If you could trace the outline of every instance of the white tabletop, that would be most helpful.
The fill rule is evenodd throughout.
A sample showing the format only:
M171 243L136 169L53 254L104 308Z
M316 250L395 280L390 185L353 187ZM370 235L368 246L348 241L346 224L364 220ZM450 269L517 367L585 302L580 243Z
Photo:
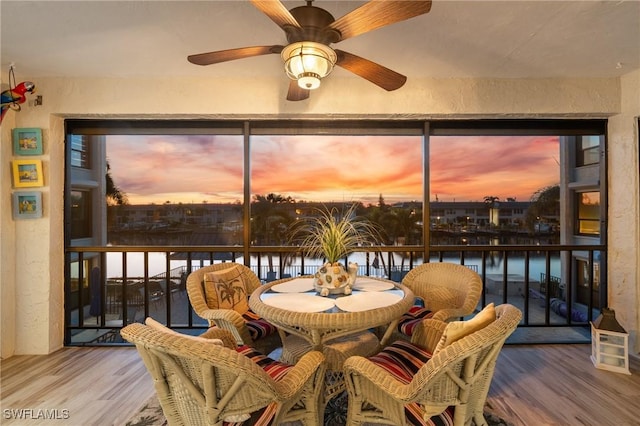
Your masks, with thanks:
M261 293L260 300L270 306L295 312L358 312L382 308L399 302L404 297L404 292L391 281L383 281L366 277L358 277L353 287L352 294L348 295L341 294L337 295L319 296L314 287L314 278L308 277L298 277L272 286L269 291Z
M258 287L251 295L249 305L254 312L273 324L283 333L294 334L307 340L313 348L320 349L324 342L374 328L383 326L387 329L379 343L385 344L391 336L394 328L402 314L408 311L414 300L412 291L401 284L393 281L358 275L352 295L336 294L323 297L318 295L313 286L314 279L311 275L280 280Z

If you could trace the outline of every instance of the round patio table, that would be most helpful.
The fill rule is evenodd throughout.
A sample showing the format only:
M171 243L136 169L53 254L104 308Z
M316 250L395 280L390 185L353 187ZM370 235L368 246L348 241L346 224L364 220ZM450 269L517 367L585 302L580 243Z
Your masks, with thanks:
M325 403L344 389L341 370L343 362L351 355L370 356L376 353L387 344L400 318L413 305L414 295L408 288L398 283L388 280L364 276L357 277L351 295L332 295L324 297L318 295L313 286L313 277L308 276L277 280L261 286L252 293L249 300L249 307L257 314L277 327L283 344L281 361L293 364L305 353L311 350L318 350L324 353L327 360L328 368L325 391Z
M332 295L324 297L318 295L313 288L313 276L281 279L261 286L251 294L249 304L253 311L287 333L301 337L310 343L312 349L321 350L324 344L328 341L378 327L387 327L379 343L385 346L401 316L408 311L414 301L414 295L409 289L401 284L388 280L363 276L357 278L351 295ZM333 301L334 305L323 304L320 299ZM277 298L287 299L281 303L274 302ZM360 299L351 303L346 303L347 300Z

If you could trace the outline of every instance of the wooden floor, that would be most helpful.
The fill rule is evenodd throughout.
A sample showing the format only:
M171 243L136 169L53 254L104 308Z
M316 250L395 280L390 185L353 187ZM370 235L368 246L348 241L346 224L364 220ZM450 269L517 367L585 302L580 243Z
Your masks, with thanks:
M123 425L154 392L151 380L135 349L130 347L103 347L99 348L66 348L47 356L15 356L1 362L0 424L25 426L38 425ZM640 362L632 359L631 376L596 369L590 362L590 345L539 345L535 346L505 346L499 358L488 401L498 415L517 425L529 426L560 425L635 426L640 424ZM14 419L17 414L37 416L41 419ZM53 419L42 419L45 414Z

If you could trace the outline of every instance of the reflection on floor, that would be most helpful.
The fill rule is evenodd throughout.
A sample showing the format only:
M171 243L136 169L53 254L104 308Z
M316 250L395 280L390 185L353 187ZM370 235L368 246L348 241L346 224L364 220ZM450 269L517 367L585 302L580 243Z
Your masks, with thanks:
M545 343L566 344L591 343L590 327L585 325L565 327L518 327L508 339L506 344L547 344Z

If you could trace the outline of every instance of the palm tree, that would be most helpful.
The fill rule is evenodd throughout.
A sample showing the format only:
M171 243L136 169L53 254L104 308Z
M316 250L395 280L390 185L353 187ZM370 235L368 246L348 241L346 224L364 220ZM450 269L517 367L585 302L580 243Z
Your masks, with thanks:
M393 230L395 226L395 218L391 210L391 206L385 203L382 195L380 193L378 205L370 207L367 213L367 219L378 227L381 231L381 237L385 244L393 244Z
M404 244L407 245L414 244L413 236L419 228L418 223L421 217L421 215L416 214L416 211L412 208L398 208L393 210L395 225L396 240L400 238L404 238ZM406 253L402 252L400 271L402 271L405 263Z
M500 200L500 197L496 196L485 196L484 199L484 203L491 207L498 201Z
M110 206L119 206L128 204L128 200L126 195L115 183L110 173L110 166L108 160L106 164L105 185L105 195L107 207ZM118 216L116 212L111 209L107 208L107 224L110 227L114 225L115 218ZM113 207L113 209L118 209L121 207Z
M525 220L528 228L532 231L539 218L546 216L558 217L560 212L560 185L552 185L539 189L532 195L531 200L532 203L527 211L526 218Z
M421 217L413 208L400 208L392 210L395 217L395 231L397 237L404 237L404 244L406 245L415 244L412 237L415 235L415 231L419 230L418 222L420 221Z
M119 187L115 183L110 173L110 165L108 160L106 164L105 187L106 199L108 205L119 205L128 204L128 200L125 192L121 191Z
M266 245L282 245L286 240L286 230L292 220L288 212L280 207L285 204L293 203L296 201L289 196L285 197L278 194L270 193L266 195L254 195L254 200L251 204L251 228L252 240L259 244ZM268 258L269 272L274 272L273 261L273 253L267 253Z

